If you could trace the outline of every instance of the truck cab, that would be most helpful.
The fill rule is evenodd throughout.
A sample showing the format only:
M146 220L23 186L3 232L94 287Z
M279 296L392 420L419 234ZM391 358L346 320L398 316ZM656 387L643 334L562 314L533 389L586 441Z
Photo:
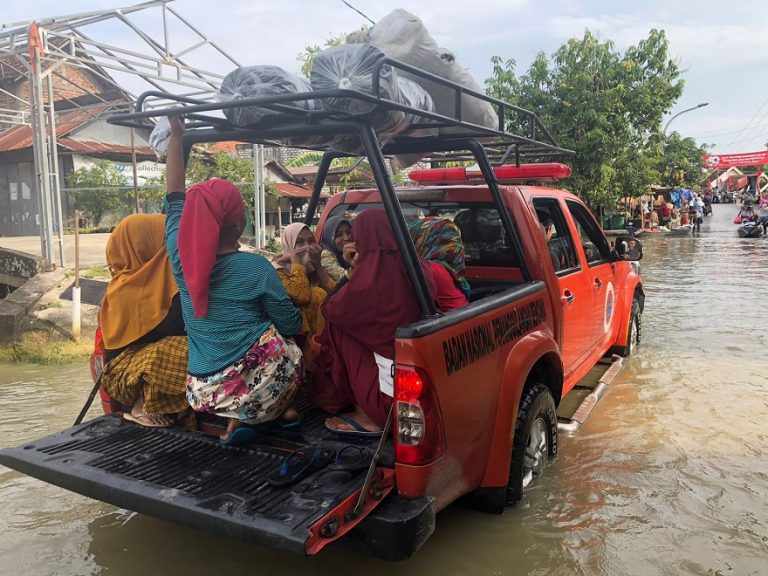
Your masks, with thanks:
M456 85L459 92L493 103L502 119L509 109L526 116L526 125L539 128L527 135L462 122L460 99L454 119L414 109L409 112L451 132L424 137L405 134L381 143L375 130L375 114L404 108L379 96L370 117L291 112L289 97L266 97L214 104L179 97L177 108L143 107L151 92L139 98L136 112L112 116L112 123L144 127L149 118L182 113L195 120L185 135L185 144L227 140L260 143L282 138L314 137L345 134L356 136L374 175L375 187L334 194L321 215L316 232L319 238L328 217L377 208L385 210L422 314L416 323L399 327L396 333L391 417L380 440L353 444L322 427L326 415L304 400L302 426L289 431L271 429L251 445L237 449L219 444L222 422L198 415L196 429L146 429L120 418L123 407L104 397L105 415L19 447L0 450L0 463L62 487L131 510L311 555L347 534L359 536L376 556L393 560L406 558L418 550L435 530L435 514L464 495L485 511L498 512L521 499L558 452L559 408L593 369L613 353L629 354L638 340L644 297L637 261L641 252L635 238L619 238L612 247L584 202L556 184L570 173L564 164L519 162L526 152L535 158L569 151L559 148L532 113ZM465 247L469 305L440 314L430 295L407 225L407 219L448 218L458 227ZM320 469L281 488L270 485L267 478L296 452L321 448L338 456L352 447L369 458L364 467ZM411 171L409 186L395 187L388 172L385 154L435 154L469 151L480 170L442 167ZM284 115L264 126L236 127L204 115L215 107L273 106ZM307 213L306 222L312 223L326 175L335 159L349 154L326 147ZM371 100L371 95L341 89L322 96ZM318 100L318 95L304 92L293 99ZM511 165L502 161L512 154L516 157ZM154 94L167 102L174 95Z

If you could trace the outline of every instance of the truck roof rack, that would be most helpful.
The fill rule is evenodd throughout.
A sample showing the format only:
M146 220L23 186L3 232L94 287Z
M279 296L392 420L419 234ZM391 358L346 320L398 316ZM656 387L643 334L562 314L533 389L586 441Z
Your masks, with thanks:
M526 281L530 280L517 231L505 206L490 158L502 164L513 154L518 166L521 159L552 161L555 156L573 156L573 151L560 147L535 113L515 105L469 89L457 83L391 58L382 58L374 72L372 94L350 89L340 89L212 102L155 91L144 92L136 101L136 112L112 114L108 119L109 123L136 128L153 128L151 119L182 113L188 121L185 129L184 144L187 150L197 142L236 141L273 145L289 139L318 136L356 135L369 162L386 211L424 317L434 317L436 311L386 166L385 155L428 153L433 161L456 158L458 153L470 154L464 157L476 162L489 188L507 234L521 262L521 273ZM415 77L447 87L454 92L454 112L451 116L410 107L383 97L380 89L382 72L387 66ZM298 144L294 147L324 152L318 171L305 222L311 223L331 164L335 158L361 155L335 150L328 144ZM376 120L385 112L402 111L418 119L408 129L382 144L375 129ZM498 116L498 125L493 128L464 121L463 102L466 96L492 104ZM212 113L251 106L273 110L274 114L251 126L239 127ZM341 98L354 100L369 106L366 113L332 112L323 110L322 101ZM430 136L416 136L415 130L452 128L451 132ZM176 105L152 108L152 100L173 101ZM311 101L317 110L308 111L296 105Z
M514 154L518 157L545 157L574 155L573 151L560 147L535 113L515 105L466 88L454 82L391 58L384 58L378 63L373 78L373 94L351 89L340 89L212 102L158 91L143 92L137 100L135 112L114 114L108 120L114 124L138 128L153 128L150 119L182 112L190 121L185 139L192 143L230 140L274 145L280 139L350 133L356 133L360 123L373 123L383 112L400 111L418 118L408 129L389 141L383 148L385 155L418 152L440 153L467 149L462 147L445 150L447 142L473 138L481 139L490 155ZM454 112L450 116L418 109L382 97L380 87L381 73L387 66L445 87L454 92ZM275 111L261 123L245 127L235 126L222 117L211 114L223 110L253 106ZM483 101L494 107L499 119L498 126L492 127L478 125L464 120L465 97ZM322 101L341 98L352 100L370 107L368 112L358 114L323 110ZM451 136L413 137L414 132L431 128L452 128ZM328 145L303 145L299 143L293 147L319 151L329 151ZM172 106L152 107L152 101L176 102ZM300 105L312 101L316 110L307 111Z

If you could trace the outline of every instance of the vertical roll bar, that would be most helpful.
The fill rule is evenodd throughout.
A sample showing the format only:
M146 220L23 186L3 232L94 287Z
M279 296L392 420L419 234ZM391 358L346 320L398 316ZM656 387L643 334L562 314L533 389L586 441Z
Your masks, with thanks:
M467 139L467 146L474 156L477 163L482 173L490 191L506 232L511 241L520 261L520 269L525 281L530 281L531 277L526 265L521 243L515 227L508 210L505 204L499 188L497 179L483 146L477 140L471 139Z
M333 160L339 156L331 152L325 152L321 160L313 185L313 191L310 199L305 218L305 224L311 226L325 181Z
M421 266L404 218L401 207L385 165L385 160L374 128L369 124L363 124L360 129L360 138L367 156L389 220L396 241L403 258L408 276L414 288L418 302L424 317L432 317L436 315L435 305L426 283L423 270Z

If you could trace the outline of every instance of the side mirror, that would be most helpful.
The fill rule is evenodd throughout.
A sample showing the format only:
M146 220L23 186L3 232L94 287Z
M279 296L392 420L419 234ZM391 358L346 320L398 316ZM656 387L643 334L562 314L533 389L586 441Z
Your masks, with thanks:
M643 255L642 243L638 239L628 235L621 235L616 238L614 242L614 252L618 260L631 261L638 261L642 259Z

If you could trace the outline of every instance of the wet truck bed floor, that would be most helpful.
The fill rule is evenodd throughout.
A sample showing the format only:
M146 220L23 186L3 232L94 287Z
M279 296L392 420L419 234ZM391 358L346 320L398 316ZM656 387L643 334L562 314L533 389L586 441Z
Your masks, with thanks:
M334 470L323 468L287 487L273 487L266 481L295 449L308 448L307 436L315 437L315 442L336 451L349 444L321 431L325 414L309 412L305 416L302 427L289 434L265 435L264 439L245 448L227 447L210 435L178 429L149 429L130 423L117 416L104 416L25 445L0 451L0 463L55 485L134 511L244 539L255 539L265 544L311 554L350 530L372 510L391 488L391 470L378 468L374 481L376 498L368 498L362 513L356 518L349 513L364 482L366 470ZM327 527L328 519L337 513L341 516Z

